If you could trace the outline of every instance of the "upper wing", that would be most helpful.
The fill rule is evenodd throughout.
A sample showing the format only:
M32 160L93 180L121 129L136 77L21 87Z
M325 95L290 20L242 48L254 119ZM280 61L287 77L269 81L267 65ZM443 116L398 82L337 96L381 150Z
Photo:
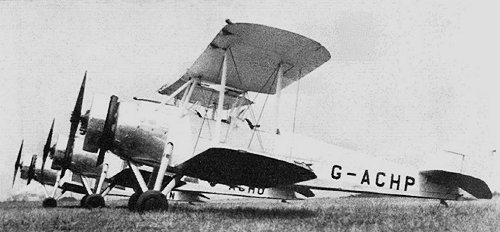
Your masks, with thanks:
M261 188L273 187L287 185L316 178L316 176L312 171L295 164L266 156L245 151L226 148L210 148L177 166L178 173L197 178L210 182L223 184L231 186L242 185Z
M330 54L327 49L317 42L304 36L287 31L262 25L245 23L227 24L216 36L210 44L195 62L181 78L184 82L192 78L200 78L202 82L220 83L220 70L225 51L229 50L229 61L227 65L227 79L226 86L240 90L244 92L250 91L270 94L274 94L276 90L276 82L271 79L276 73L279 64L283 64L283 88L306 75L330 59ZM158 92L163 93L167 86L163 86Z
M457 187L462 189L475 197L479 199L491 199L492 195L491 191L486 183L480 179L470 176L458 173L451 172L439 170L431 170L427 171L421 171L420 174L426 178L430 182L441 186L445 186L451 188L455 188Z

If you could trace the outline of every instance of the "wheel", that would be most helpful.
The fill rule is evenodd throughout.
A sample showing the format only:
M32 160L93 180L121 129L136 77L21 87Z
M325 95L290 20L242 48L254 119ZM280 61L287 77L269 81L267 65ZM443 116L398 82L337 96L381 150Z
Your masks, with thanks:
M80 207L86 207L85 202L86 204L86 199L87 199L89 195L84 195L86 196L83 196L80 202Z
M168 208L168 202L165 195L163 195L160 191L150 190L149 191L142 193L139 197L137 201L136 207L137 211L141 212L148 211L166 211Z
M131 211L136 211L136 207L137 203L138 200L140 195L142 194L136 192L130 196L128 203L128 209Z
M44 200L42 204L44 208L52 208L57 207L57 201L53 198L48 198L44 199Z
M105 202L103 197L99 194L91 194L90 196L89 194L85 200L85 207L90 208L98 208L105 207Z

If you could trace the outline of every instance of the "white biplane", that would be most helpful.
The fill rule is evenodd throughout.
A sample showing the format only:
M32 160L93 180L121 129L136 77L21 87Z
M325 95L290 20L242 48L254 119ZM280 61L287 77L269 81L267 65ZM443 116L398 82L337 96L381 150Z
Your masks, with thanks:
M315 196L315 191L341 191L359 193L371 193L410 197L438 199L442 201L460 199L462 189L478 199L488 199L492 197L491 191L485 182L469 175L441 170L416 170L365 156L349 150L284 131L280 126L280 106L282 90L314 70L330 59L330 55L326 48L316 41L288 31L261 25L229 22L220 31L201 55L180 79L159 89L159 93L167 96L161 103L148 100L120 101L113 95L110 99L94 98L87 125L83 150L99 153L97 166L103 162L106 151L110 151L128 163L129 167L115 177L116 182L130 181L136 193L129 199L129 206L139 211L154 210L164 210L168 208L167 196L174 190L196 195L207 193L281 199L293 199ZM275 96L277 106L275 110L276 121L268 131L261 128L259 119L249 119L244 116L253 103L249 98L249 92ZM141 166L153 167L146 175Z
M22 179L26 179L28 185L34 180L42 185L45 195L42 206L50 208L57 206L57 200L67 192L83 194L80 204L81 207L94 208L106 206L104 198L109 195L112 196L129 196L126 191L110 193L113 188L118 188L124 191L126 187L131 188L135 186L133 182L131 182L124 178L123 165L117 166L119 160L113 160L114 156L108 156L107 163L103 165L96 165L98 154L82 150L84 139L76 134L79 124L80 126L80 134L84 136L87 120L88 122L88 114L81 115L81 111L84 95L86 77L85 73L70 120L70 132L68 136L63 136L59 135L57 141L53 144L52 139L54 131L54 124L55 120L53 120L42 153L42 162L41 167L36 167L38 155L33 155L29 166L23 165L21 159L24 142L23 140L20 147L14 167L14 172L12 186L14 184L18 170ZM169 200L182 201L200 201L200 194L194 195L181 192L174 192L169 195ZM71 171L69 178L64 178L67 170ZM48 160L51 165L49 169L45 168ZM53 187L51 193L47 190L47 186ZM111 168L108 163L114 164ZM56 191L59 189L63 190L60 192ZM121 175L116 175L119 171ZM146 171L144 175L149 175Z
M80 161L75 162L79 167L71 167L70 170L76 170L72 172L70 178L61 178L61 169L54 165L49 169L43 167L36 167L38 155L32 155L31 161L29 166L25 165L21 161L23 143L22 143L16 160L13 178L13 186L16 179L16 175L19 170L20 174L20 178L27 180L27 185L29 185L33 180L41 184L44 190L45 198L42 203L43 208L48 208L57 207L57 200L63 196L67 192L71 192L83 194L85 195L80 202L80 206L85 207L92 207L105 206L103 201L101 205L99 201L87 201L88 197L86 189L81 179L94 178L98 177L101 172L97 170L103 167L95 167L95 158L94 161L94 165L82 166ZM52 187L51 193L46 187ZM83 154L88 153L82 151ZM57 189L61 189L60 193ZM79 157L81 154L77 154Z
M21 179L26 179L28 185L34 180L42 185L45 195L42 206L50 208L57 206L57 200L63 196L65 192L73 192L85 195L80 202L80 206L92 208L105 206L103 196L106 196L114 185L104 191L100 192L103 186L108 186L112 184L104 181L108 170L108 165L95 166L97 155L92 153L83 151L81 148L83 144L83 139L77 140L77 146L81 149L76 149L72 155L71 164L66 168L72 172L70 178L63 178L61 165L66 149L62 142L66 142L61 135L58 143L52 145L52 137L54 129L54 121L53 121L43 150L41 167L36 166L38 155L33 154L29 167L22 164L21 159L24 141L21 144L14 168L13 185L15 181L17 173L19 170ZM50 155L49 163L52 163L51 168L46 168L45 165L48 159ZM47 190L47 186L53 187L51 193ZM92 181L96 184L94 188L89 185ZM113 196L123 196L123 194L118 194L114 193ZM56 191L59 189L63 190L60 192ZM95 192L99 192L99 194L92 194Z

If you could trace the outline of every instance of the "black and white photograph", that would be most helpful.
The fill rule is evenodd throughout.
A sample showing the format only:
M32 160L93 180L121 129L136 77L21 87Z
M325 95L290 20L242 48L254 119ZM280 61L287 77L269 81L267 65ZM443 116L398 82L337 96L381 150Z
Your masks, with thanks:
M227 0L73 1L8 1L0 1L0 99L0 231L395 231L500 231L500 132L500 3L493 1L416 1L317 1L283 0L231 1Z

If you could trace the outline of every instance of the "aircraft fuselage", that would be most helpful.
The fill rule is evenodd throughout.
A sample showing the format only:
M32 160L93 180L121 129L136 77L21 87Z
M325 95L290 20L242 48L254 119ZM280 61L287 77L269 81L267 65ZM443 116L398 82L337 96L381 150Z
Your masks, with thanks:
M354 192L368 192L402 196L449 199L457 199L459 194L457 189L433 183L415 169L392 163L353 151L295 134L289 134L285 132L278 134L260 129L250 129L244 120L237 118L232 118L232 122L221 123L219 141L215 141L216 121L208 117L203 117L189 110L185 110L181 107L171 106L139 101L121 102L118 111L112 152L122 158L136 163L155 167L159 166L166 143L170 142L174 144L173 153L170 157L169 167L174 167L212 147L219 147L265 155L289 162L313 171L317 178L295 184L309 189ZM95 153L98 148L98 139L101 133L105 118L107 107L105 100L100 103L94 102L90 117L87 135L85 139L84 149Z

